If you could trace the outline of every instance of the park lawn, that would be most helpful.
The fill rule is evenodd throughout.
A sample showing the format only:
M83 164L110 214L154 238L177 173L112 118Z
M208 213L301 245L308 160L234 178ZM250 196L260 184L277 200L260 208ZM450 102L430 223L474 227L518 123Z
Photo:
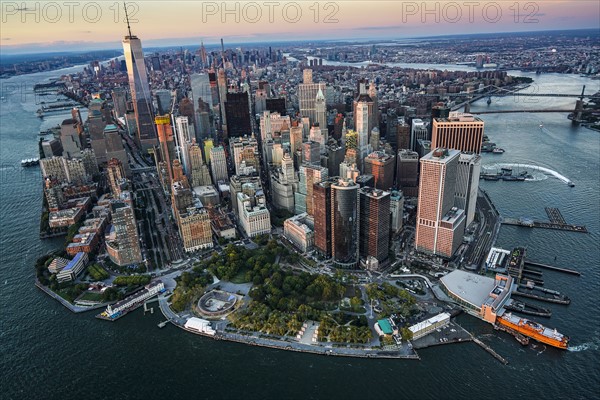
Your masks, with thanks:
M102 302L102 294L97 292L87 291L77 300L95 301L98 302Z
M244 269L243 269L237 273L231 280L232 283L239 284L250 282L246 279L246 275L245 277L247 271Z

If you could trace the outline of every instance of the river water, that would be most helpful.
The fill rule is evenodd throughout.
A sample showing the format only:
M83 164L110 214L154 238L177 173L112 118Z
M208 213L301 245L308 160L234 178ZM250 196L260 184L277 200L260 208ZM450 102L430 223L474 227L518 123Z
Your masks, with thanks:
M473 343L442 346L419 351L422 361L370 360L315 356L215 341L193 335L172 326L156 328L162 317L159 313L144 315L140 309L115 323L94 320L93 313L73 314L33 286L35 258L61 244L63 239L39 241L38 230L42 195L39 168L21 169L20 159L37 156L37 133L58 123L66 116L60 115L41 121L34 116L36 108L32 88L35 83L61 74L57 71L17 77L2 81L2 101L0 105L0 305L0 386L3 399L32 399L109 398L115 399L194 398L300 399L333 398L399 398L476 399L490 396L497 399L546 398L590 399L600 394L599 348L600 344L599 248L600 238L600 141L598 132L572 126L565 114L492 114L483 116L486 134L507 152L501 155L483 154L484 164L517 163L545 166L573 180L574 189L555 178L538 174L532 182L481 182L503 216L546 218L543 206L559 207L567 222L587 225L590 234L503 227L497 244L506 248L518 245L528 246L528 258L582 271L581 278L544 271L546 287L557 289L572 297L570 306L552 305L553 318L539 321L571 336L572 351L561 351L540 345L522 348L513 338L470 316L461 316L458 321L510 361L505 367ZM597 92L599 83L579 76L552 75L533 76L541 93L580 93L582 84ZM559 108L574 106L574 99L532 98L525 103L514 98L494 98L489 108L484 100L473 105L472 109ZM76 71L77 67L62 72Z

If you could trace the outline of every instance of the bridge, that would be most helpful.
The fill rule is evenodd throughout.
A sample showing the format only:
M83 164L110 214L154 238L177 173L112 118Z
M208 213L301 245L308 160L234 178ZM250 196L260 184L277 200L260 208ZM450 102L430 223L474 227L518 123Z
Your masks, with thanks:
M585 85L583 86L581 94L551 93L523 92L520 91L527 88L530 86L507 89L493 85L489 85L482 88L469 92L428 94L426 93L418 93L417 96L422 97L456 97L473 98L474 96L491 97L491 96L498 97L514 96L523 97L554 97L577 98L581 100L585 98L600 100L600 92L590 95L585 95Z

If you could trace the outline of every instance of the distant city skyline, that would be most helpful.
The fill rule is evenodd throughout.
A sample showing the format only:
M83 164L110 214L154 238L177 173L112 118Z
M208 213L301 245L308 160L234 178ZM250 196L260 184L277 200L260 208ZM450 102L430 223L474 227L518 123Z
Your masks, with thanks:
M226 42L251 43L270 41L329 40L382 40L458 34L581 29L598 29L599 3L581 0L571 1L547 0L534 2L444 2L381 1L369 2L368 11L361 2L351 1L310 3L304 2L279 2L274 7L268 2L229 2L226 11L222 2L199 2L179 1L166 3L153 1L128 3L133 33L144 40L144 47L199 45L202 40L207 45L217 44L222 37ZM119 48L121 40L127 31L122 3L85 2L72 6L67 3L2 2L2 29L0 39L3 55L43 52L95 50Z

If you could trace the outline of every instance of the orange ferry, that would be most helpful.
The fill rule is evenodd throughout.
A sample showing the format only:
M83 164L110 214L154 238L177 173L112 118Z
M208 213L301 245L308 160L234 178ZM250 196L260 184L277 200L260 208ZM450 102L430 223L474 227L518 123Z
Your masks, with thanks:
M542 343L561 349L567 349L569 340L569 337L560 333L555 329L551 329L533 321L513 315L510 313L506 313L497 319L496 322L500 325L507 327L515 331Z

